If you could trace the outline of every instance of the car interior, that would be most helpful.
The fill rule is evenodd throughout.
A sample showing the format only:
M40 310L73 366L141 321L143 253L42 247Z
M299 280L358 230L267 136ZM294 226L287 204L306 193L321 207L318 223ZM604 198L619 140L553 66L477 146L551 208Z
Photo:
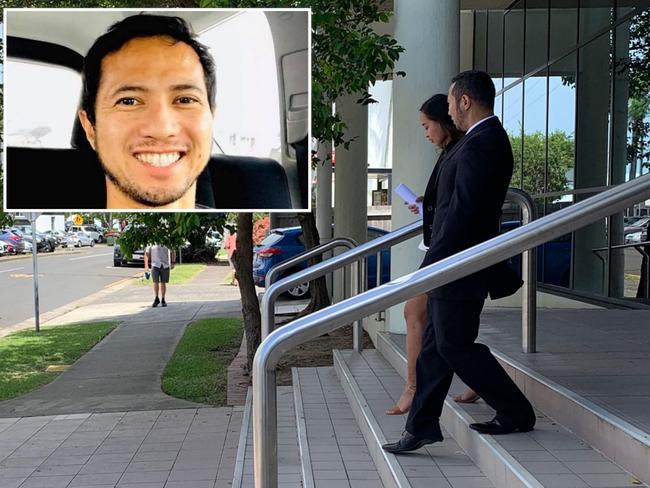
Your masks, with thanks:
M309 48L307 11L276 11L264 11L272 40L277 79L278 118L278 147L267 157L243 154L225 154L222 148L226 141L213 137L213 152L207 165L197 182L197 208L269 210L309 209L309 127L308 64ZM6 209L23 209L105 209L105 185L103 172L94 151L89 146L75 112L59 116L73 119L69 147L48 147L39 134L50 132L48 127L14 130L11 115L4 116L8 137L6 159ZM6 18L7 60L17 60L35 65L55 65L81 74L84 55L97 37L105 32L112 23L139 12L113 10L72 12L55 9L32 11L8 10ZM224 25L244 12L235 10L165 10L148 12L182 17L190 23L202 43L201 33ZM11 99L11 69L5 71L7 100ZM233 134L230 138L254 142L255 137ZM217 92L222 84L217 64ZM244 100L247 93L227 94ZM218 104L215 125L220 122ZM236 53L237 46L228 46ZM235 71L230 76L240 76Z

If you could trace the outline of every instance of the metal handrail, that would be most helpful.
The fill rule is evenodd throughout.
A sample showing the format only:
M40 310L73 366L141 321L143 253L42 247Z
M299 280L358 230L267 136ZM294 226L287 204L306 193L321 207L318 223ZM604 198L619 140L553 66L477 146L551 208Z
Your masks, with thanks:
M356 273L353 273L353 280L356 275L359 286L365 274L361 265L365 257L391 245L405 241L421 232L421 221L416 221L390 233L362 244L350 250L303 270L281 279L266 289L262 298L261 331L261 339L264 340L275 328L275 302L281 293L298 284L313 280L330 272L350 264L357 265ZM354 324L353 333L353 348L359 352L362 348L362 332L360 322Z
M284 278L270 287L269 277L267 273L266 289L261 304L261 339L264 340L275 328L275 302L281 293L299 284L310 281L349 264L359 261L372 254L402 242L419 234L421 227L421 219L390 233L358 246L335 257ZM522 347L525 352L535 352L536 322L536 249L524 251L522 258L522 272L524 284L522 291ZM536 212L533 200L526 192L515 188L509 188L505 199L519 204L522 210L522 225L527 224L536 218ZM353 346L356 351L362 350L362 338L361 321L356 321L353 330ZM365 274L361 269L357 269L358 280L365 278ZM311 251L307 251L298 256L304 256ZM323 244L314 250L327 245ZM382 257L378 256L378 264ZM377 285L381 284L378 278Z
M321 255L328 251L338 247L346 247L350 249L358 246L358 243L353 239L345 237L339 237L305 251L287 260L281 262L272 267L267 273L265 277L265 288L268 289L273 282L275 277L282 271L290 268L300 263Z
M296 320L273 332L263 341L257 350L253 363L253 411L254 475L256 488L277 488L277 451L276 366L282 355L296 346L337 329L350 322L395 305L413 297L474 273L548 241L588 225L650 197L650 173L589 198L451 256L390 282Z
M293 287L294 284L272 288L273 278L281 271L304 261L323 254L338 247L346 247L351 250L359 245L354 239L345 237L340 237L305 251L294 257L286 261L280 263L270 269L265 278L265 286L266 290L262 299L261 332L261 340L264 340L275 327L275 302L281 293ZM364 272L361 265L358 261L352 264L352 269L350 275L350 295L356 295L362 292L362 286L361 282ZM353 335L353 346L355 350L359 350L361 342L357 342L357 335L361 329L362 323L361 319L354 322ZM288 278L295 276L300 272L291 274ZM300 281L297 285L305 282Z

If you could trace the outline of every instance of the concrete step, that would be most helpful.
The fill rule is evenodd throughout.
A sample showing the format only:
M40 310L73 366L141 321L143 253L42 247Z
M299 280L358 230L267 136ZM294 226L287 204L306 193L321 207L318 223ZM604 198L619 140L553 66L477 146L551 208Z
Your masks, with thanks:
M299 488L303 486L301 464L298 443L294 405L293 390L291 386L280 386L277 390L278 422L278 488ZM252 389L249 389L242 419L242 424L232 484L232 488L254 488L253 467L253 438L251 417L252 413Z
M512 486L541 487L532 478L528 484L506 484L506 471L503 467L497 477L493 459L483 470L478 466L454 439L447 425L443 426L444 441L424 448L416 452L398 456L387 453L380 446L388 441L396 440L403 434L405 418L385 415L384 411L395 403L403 388L403 381L392 367L373 349L360 354L353 351L334 351L334 365L370 451L385 487L414 487L458 488L465 487L493 487L502 488ZM480 450L481 462L486 458L484 450ZM496 483L487 476L492 475ZM449 422L452 429L457 428Z
M294 396L298 423L298 433L303 473L303 484L305 488L383 488L382 482L361 431L356 422L350 405L335 372L333 367L294 368L293 373Z
M278 387L278 468L279 488L384 488L360 430L357 426L344 392L332 367L314 368L294 368L292 372L292 387ZM252 390L249 389L242 420L242 428L232 484L232 488L252 488L254 484L253 476L252 413Z
M542 486L567 487L612 487L643 486L648 481L644 476L650 468L650 459L644 446L647 442L634 427L622 425L601 409L564 388L550 381L492 349L493 353L533 404L538 416L535 432L505 436L478 436L501 450L507 463L515 467L511 460L524 469ZM456 416L463 416L472 421L488 420L493 417L493 412L482 400L472 405L461 405L448 398L442 420L444 426ZM399 374L402 378L406 378L406 359L402 348L392 340L389 334L380 333L377 337L377 349ZM459 444L474 458L476 440L461 429ZM455 378L450 394L460 393L465 386ZM478 465L484 469L484 463L477 461Z

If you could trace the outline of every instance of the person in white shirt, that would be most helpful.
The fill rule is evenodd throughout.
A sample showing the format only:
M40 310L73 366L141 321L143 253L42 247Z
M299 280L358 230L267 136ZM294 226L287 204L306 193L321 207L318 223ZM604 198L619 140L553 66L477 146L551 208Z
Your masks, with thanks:
M175 260L175 252L170 250L164 246L155 244L146 248L144 258L144 263L145 273L151 272L155 297L152 307L156 308L159 304L163 307L167 306L165 298L167 286L170 274L170 269L173 269ZM158 297L160 292L161 298Z

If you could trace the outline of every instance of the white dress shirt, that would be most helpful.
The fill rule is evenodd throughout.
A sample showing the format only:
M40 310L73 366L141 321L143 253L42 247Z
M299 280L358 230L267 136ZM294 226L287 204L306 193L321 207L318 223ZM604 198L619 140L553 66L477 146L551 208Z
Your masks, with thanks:
M466 135L468 134L475 128L482 123L492 118L496 117L496 115L491 115L480 120L474 124L466 131Z

